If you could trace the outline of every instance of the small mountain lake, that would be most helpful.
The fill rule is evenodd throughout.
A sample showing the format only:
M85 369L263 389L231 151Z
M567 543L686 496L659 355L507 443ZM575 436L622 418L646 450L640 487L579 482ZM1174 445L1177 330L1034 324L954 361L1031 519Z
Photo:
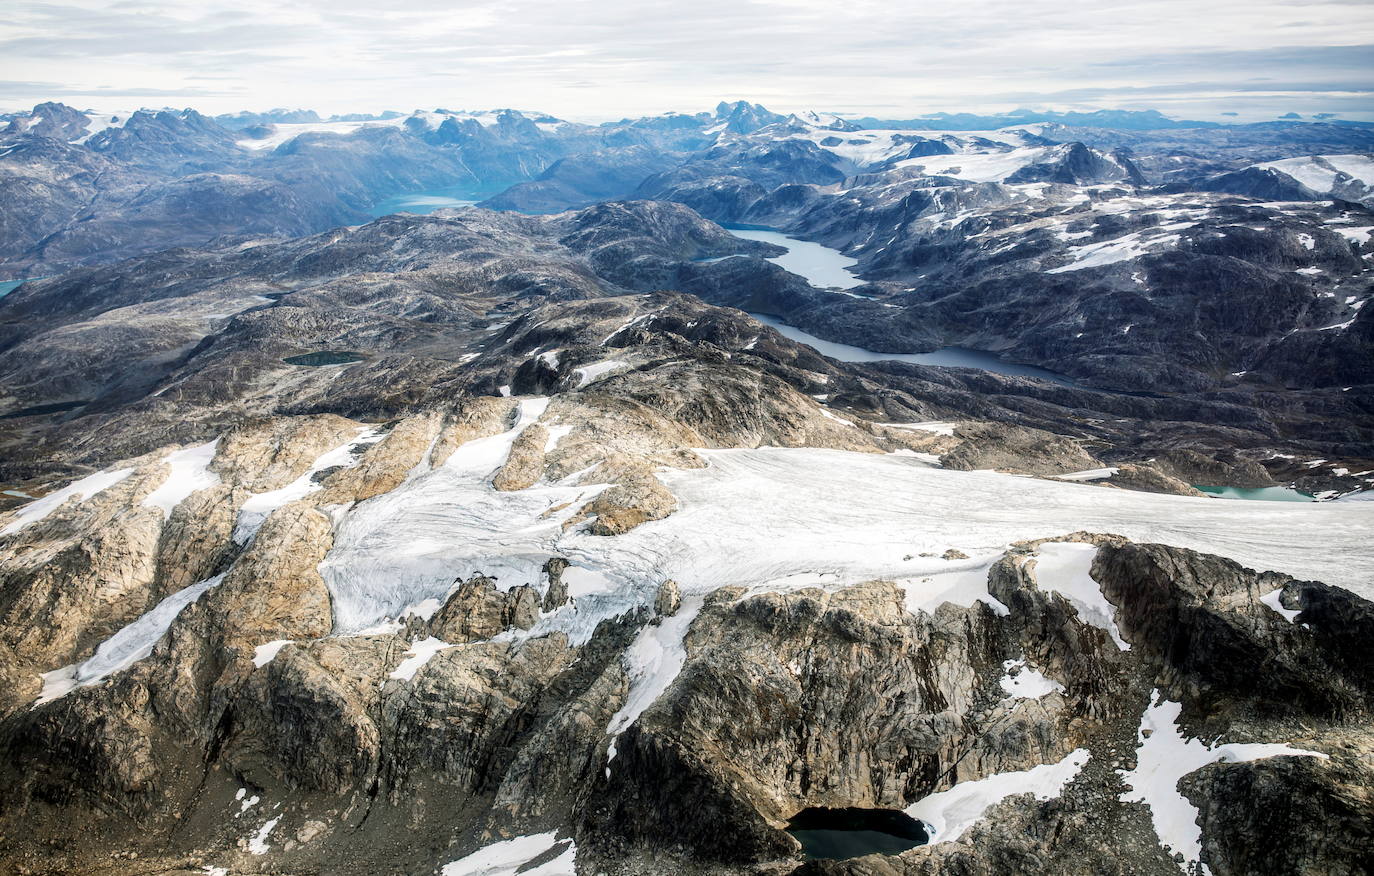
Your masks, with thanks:
M429 191L409 193L393 196L378 203L368 210L371 216L378 217L403 212L425 215L441 209L471 206L478 202L478 197L470 191L460 188L449 188Z
M286 357L281 360L288 364L312 367L320 367L347 364L362 361L369 357L364 354L352 351L318 351L310 353Z
M1195 484L1195 488L1210 495L1231 499L1295 502L1311 502L1316 501L1313 496L1288 487L1274 486L1255 488L1241 488L1225 486L1215 486Z
M0 419L14 419L32 416L41 416L78 409L89 403L86 399L33 406L12 411L0 415Z
M928 835L923 823L898 810L812 807L801 811L790 819L786 829L802 846L802 853L808 859L845 859L874 854L895 855L928 842Z
M859 262L837 250L816 243L787 236L775 230L744 226L734 227L725 226L730 233L743 239L761 241L785 247L788 251L784 255L766 259L792 273L806 278L811 284L820 288L847 289L862 285L864 281L853 275L850 269Z
M40 277L8 281L0 281L0 298L4 297L24 283L32 280L45 279Z
M1065 386L1077 386L1071 378L1038 367L1007 362L990 353L959 347L948 347L928 353L903 354L877 352L854 346L824 340L766 314L750 313L753 318L795 341L809 345L825 356L847 362L901 361L930 366L975 368L1006 375L1038 378Z

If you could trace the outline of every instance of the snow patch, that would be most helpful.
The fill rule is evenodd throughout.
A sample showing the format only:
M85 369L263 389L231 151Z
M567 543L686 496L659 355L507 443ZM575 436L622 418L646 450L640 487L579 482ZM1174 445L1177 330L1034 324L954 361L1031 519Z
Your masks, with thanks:
M272 662L283 647L288 644L292 644L292 640L274 640L262 645L256 646L253 661L255 667L260 668Z
M1297 615L1301 613L1301 610L1291 610L1284 607L1279 599L1284 589L1279 588L1262 596L1260 601L1281 615L1289 622L1294 622Z
M913 614L920 612L932 614L943 604L950 603L966 608L972 607L975 602L982 602L987 605L997 614L1004 617L1009 615L1009 609L989 593L987 587L989 570L994 562L1001 557L999 553L988 559L961 564L952 569L937 571L925 576L897 579L894 583L904 591L904 607Z
M1071 542L1052 542L1040 545L1034 573L1037 584L1041 589L1058 593L1073 605L1081 620L1106 631L1122 651L1130 651L1131 645L1122 639L1114 620L1115 607L1103 596L1100 585L1089 575L1097 550L1095 545Z
M1045 676L1037 670L1026 666L1025 659L1003 661L1004 674L998 683L1008 696L1014 699L1035 699L1064 690L1063 685Z
M577 368L574 373L578 376L577 390L583 388L599 380L605 375L622 368L628 367L628 363L618 360L609 360Z
M142 500L142 505L161 508L165 519L179 503L196 491L217 485L220 481L219 475L208 469L215 455L218 443L217 439L208 443L171 453L162 461L172 469L166 479L159 487Z
M409 682L420 669L427 664L434 655L455 645L443 641L435 637L431 636L425 639L410 643L410 648L406 653L405 658L391 674L390 678Z
M890 428L917 431L923 431L952 437L957 424L953 422L941 421L927 421L916 423L884 423L880 425Z
M996 774L974 781L962 782L945 791L928 795L905 810L907 814L925 823L931 844L955 841L980 820L987 809L1013 796L1028 794L1043 802L1058 797L1064 787L1075 778L1091 757L1087 749L1077 749L1057 763L1040 765L1028 770Z
M1123 781L1130 789L1120 795L1121 802L1143 802L1150 810L1154 827L1162 845L1172 853L1184 857L1180 865L1186 874L1198 866L1205 875L1211 872L1201 861L1201 829L1197 822L1200 812L1178 789L1178 783L1185 776L1214 762L1243 762L1278 756L1311 756L1326 759L1326 754L1294 748L1286 744L1261 743L1255 744L1234 743L1210 746L1197 739L1185 739L1177 724L1182 708L1180 703L1164 700L1157 690L1152 693L1152 704L1143 712L1138 733L1137 766L1132 770L1119 770Z
M630 678L630 689L625 702L608 723L607 732L611 739L608 751L608 761L614 759L616 752L616 741L621 733L630 726L669 688L680 672L686 660L685 634L701 609L704 599L700 594L684 598L678 613L645 626L624 654L624 666Z
M15 513L15 518L0 532L0 536L11 534L42 520L73 496L77 496L83 502L123 480L133 473L133 467L113 471L99 472L80 479L35 501L20 507Z
M248 851L254 855L263 855L270 851L270 846L265 841L282 817L278 815L265 823L248 842Z
M575 876L576 845L569 839L561 841L568 844L567 848L551 860L532 868L522 869L530 862L545 855L560 844L554 831L540 834L514 838L489 845L463 858L443 866L440 876L517 876Z
M152 609L117 632L98 647L92 657L82 663L44 674L44 687L34 705L38 706L59 698L76 688L97 684L108 676L125 669L148 656L182 610L210 589L218 585L225 576L221 574L187 587L165 598Z
M251 496L241 506L233 535L235 542L241 545L247 543L256 533L268 516L277 509L322 489L322 485L315 482L314 476L323 470L335 467L351 467L359 463L358 452L366 446L381 441L385 434L376 429L364 427L359 430L353 439L323 454L314 461L306 472L284 487Z
M1092 469L1052 476L1056 479L1067 481L1093 481L1107 479L1117 475L1118 467L1106 467L1104 468Z

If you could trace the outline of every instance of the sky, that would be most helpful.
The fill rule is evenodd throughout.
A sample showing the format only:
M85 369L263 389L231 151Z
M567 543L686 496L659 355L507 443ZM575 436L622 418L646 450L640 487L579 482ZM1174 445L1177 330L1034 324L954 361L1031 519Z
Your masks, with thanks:
M818 110L901 119L937 111L1003 111L1013 109L1154 109L1181 118L1261 120L1292 112L1374 120L1374 0L959 0L475 0L233 0L50 0L6 0L0 7L0 108L16 109L55 99L83 108L192 107L210 113L298 106L328 113L512 107L586 121L711 108L720 100L750 99L778 111Z

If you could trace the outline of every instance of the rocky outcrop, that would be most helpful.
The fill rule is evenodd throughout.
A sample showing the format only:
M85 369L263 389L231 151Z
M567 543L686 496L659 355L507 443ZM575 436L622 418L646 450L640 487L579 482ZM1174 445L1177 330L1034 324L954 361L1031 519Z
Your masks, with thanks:
M948 451L941 454L941 464L947 468L959 470L993 469L1027 474L1050 475L1094 469L1102 464L1071 439L1038 430L992 423L962 423L955 427L954 437L961 441Z
M453 644L488 640L509 629L529 630L540 614L540 596L537 590L527 585L521 585L504 592L498 589L495 579L478 576L465 581L456 582L454 592L439 610L429 620L428 627L430 634Z

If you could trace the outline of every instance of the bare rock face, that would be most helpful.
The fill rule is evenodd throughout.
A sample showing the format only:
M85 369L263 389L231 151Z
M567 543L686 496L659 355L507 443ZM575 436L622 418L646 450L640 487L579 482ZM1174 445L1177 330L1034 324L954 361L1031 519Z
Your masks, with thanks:
M655 596L654 607L654 614L658 617L668 617L676 615L682 603L681 589L675 581L667 580L660 585Z
M357 464L340 471L329 477L327 488L318 500L317 504L337 504L362 501L389 492L401 483L417 466L421 466L437 441L441 417L436 413L419 415L407 418L391 426L382 440L368 448Z
M225 646L247 649L275 639L311 639L327 635L334 626L328 589L317 569L332 543L330 519L304 501L289 504L270 515L222 583L206 597L214 612L236 618L235 625L226 629Z
M313 461L327 451L343 444L356 433L357 425L343 417L325 415L312 417L269 418L248 421L226 433L222 438L212 468L228 483L239 483L256 493L284 486L303 474Z
M506 592L498 590L496 580L480 576L457 583L457 588L435 615L431 617L428 627L431 635L451 643L461 643L487 640L509 629L529 630L538 618L540 609L540 596L537 590L527 585L520 585Z
M549 431L539 424L534 424L522 432L512 446L508 459L492 480L494 488L503 491L519 490L531 486L541 478L544 467L544 449L549 440Z
M1149 465L1125 463L1116 466L1116 472L1103 483L1128 489L1167 494L1201 496L1205 494L1179 478L1168 475Z
M1240 487L1261 487L1274 485L1273 479L1265 468L1254 460L1236 458L1233 454L1227 459L1183 448L1169 450L1154 461L1154 465L1166 474L1190 484L1225 485Z
M1024 474L1047 475L1061 474L1101 467L1100 463L1073 440L1036 429L992 423L962 423L955 428L955 437L962 441L952 449L941 455L941 463L947 468L959 470L993 469Z
M546 612L552 612L566 603L568 599L568 586L562 579L563 574L570 565L569 561L563 557L551 557L544 565L542 570L548 582L542 601L542 609Z
M575 520L590 519L588 530L596 535L611 536L628 531L645 522L665 518L676 508L676 499L668 489L655 477L651 468L644 463L620 457L610 457L592 475L592 479L614 483L581 509Z

